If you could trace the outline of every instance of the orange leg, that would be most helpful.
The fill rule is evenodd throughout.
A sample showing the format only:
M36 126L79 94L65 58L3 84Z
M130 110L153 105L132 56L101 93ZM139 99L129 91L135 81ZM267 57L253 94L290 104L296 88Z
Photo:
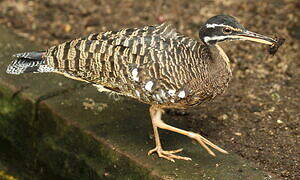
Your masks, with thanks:
M151 116L154 133L155 140L156 144L156 147L148 152L148 155L152 154L153 152L157 152L159 156L166 159L174 162L174 159L176 159L191 160L191 158L174 155L174 154L182 151L184 149L180 149L172 151L165 151L162 149L158 131L157 127L158 128L165 129L171 131L188 136L189 137L196 140L199 144L207 150L210 155L215 156L215 153L210 150L207 145L208 145L217 150L223 153L229 153L212 143L208 140L199 134L192 132L183 130L169 125L165 123L161 120L161 115L163 114L163 110L155 106L151 106L150 109L150 114Z

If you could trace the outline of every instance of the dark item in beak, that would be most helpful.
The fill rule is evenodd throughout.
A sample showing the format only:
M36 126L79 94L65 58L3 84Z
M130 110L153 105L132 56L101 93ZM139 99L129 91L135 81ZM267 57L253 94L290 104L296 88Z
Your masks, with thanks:
M285 39L284 38L276 37L275 36L275 40L276 42L271 45L268 51L270 53L268 54L274 55L275 55L275 54L280 46L283 45L284 41L285 43Z
M237 35L238 38L242 40L248 40L260 43L266 44L270 46L269 51L268 49L269 54L274 55L276 55L275 54L280 46L284 43L285 39L283 38L275 37L275 39L269 37L256 33L249 31L245 31Z

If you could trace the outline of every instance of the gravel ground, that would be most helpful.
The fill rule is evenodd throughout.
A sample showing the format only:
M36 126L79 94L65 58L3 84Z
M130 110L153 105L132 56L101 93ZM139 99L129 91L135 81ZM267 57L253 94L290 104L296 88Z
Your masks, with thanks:
M234 77L229 89L223 96L218 97L214 101L184 112L172 111L172 120L179 122L184 120L185 128L202 133L217 144L226 149L254 162L260 167L267 171L271 172L284 179L296 179L300 177L300 139L300 55L299 51L300 39L300 2L296 0L246 0L242 1L230 0L226 1L220 0L211 1L183 0L172 0L166 2L161 0L142 1L126 0L55 0L39 1L17 0L0 0L0 23L8 27L19 35L42 45L41 49L48 47L67 40L86 35L90 33L126 27L139 27L145 25L156 24L167 20L171 22L182 32L197 39L197 27L207 19L217 14L227 14L237 17L244 26L252 31L271 36L279 35L286 38L286 42L274 57L267 54L267 46L246 42L232 42L222 45L232 62L232 67L234 71Z

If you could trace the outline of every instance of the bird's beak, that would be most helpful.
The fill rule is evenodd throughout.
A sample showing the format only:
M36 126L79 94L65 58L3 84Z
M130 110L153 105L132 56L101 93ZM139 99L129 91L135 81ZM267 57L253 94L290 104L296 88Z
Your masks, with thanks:
M277 41L269 37L256 33L249 31L245 30L247 31L244 31L239 34L235 35L235 38L237 38L241 40L247 40L256 42L265 44L272 45L276 43L277 43Z

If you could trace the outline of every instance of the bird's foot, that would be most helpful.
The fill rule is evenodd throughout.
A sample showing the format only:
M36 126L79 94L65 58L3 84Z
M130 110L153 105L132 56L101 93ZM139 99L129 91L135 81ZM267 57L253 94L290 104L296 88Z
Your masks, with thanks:
M148 153L148 155L153 154L151 153L157 152L158 156L162 158L164 158L170 161L175 162L174 158L175 159L188 160L192 160L191 158L182 156L174 155L174 154L182 151L183 150L182 148L180 149L168 151L164 151L162 148L157 146L153 149L151 149Z

